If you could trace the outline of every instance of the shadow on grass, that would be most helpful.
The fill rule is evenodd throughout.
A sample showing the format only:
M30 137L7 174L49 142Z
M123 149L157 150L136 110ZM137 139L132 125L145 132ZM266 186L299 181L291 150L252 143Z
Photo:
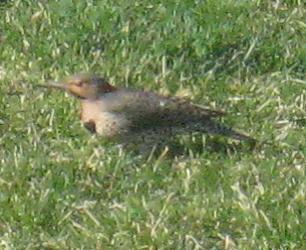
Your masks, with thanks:
M133 153L141 155L146 158L159 158L163 157L169 159L182 158L191 156L195 157L199 157L204 154L219 154L223 156L227 156L235 154L247 154L253 151L257 147L257 143L246 141L234 141L230 139L210 136L189 136L182 139L184 140L177 140L173 139L166 144L160 145L139 145L128 149L134 152Z

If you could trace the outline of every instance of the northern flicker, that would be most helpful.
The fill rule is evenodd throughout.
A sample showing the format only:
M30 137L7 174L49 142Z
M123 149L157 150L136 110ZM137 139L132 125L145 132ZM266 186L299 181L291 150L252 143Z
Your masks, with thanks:
M78 74L69 77L65 80L61 82L49 82L47 86L63 89L79 99L81 103L81 120L85 127L92 132L96 133L108 138L129 138L144 137L149 136L158 138L169 137L184 133L195 132L199 132L211 134L217 134L233 138L237 140L244 140L255 141L250 137L245 135L215 121L214 118L224 115L224 112L213 110L191 103L186 100L175 97L168 97L147 91L140 91L123 88L117 88L111 85L103 78L95 75L87 74Z

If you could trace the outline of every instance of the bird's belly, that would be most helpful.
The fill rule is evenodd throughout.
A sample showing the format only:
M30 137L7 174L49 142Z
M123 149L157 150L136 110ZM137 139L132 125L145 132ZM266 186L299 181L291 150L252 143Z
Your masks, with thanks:
M89 113L83 113L81 119L84 124L89 123L94 123L95 131L97 133L103 136L108 137L113 137L120 134L124 133L125 130L127 130L129 122L128 121L123 115L111 113L112 112L102 112L96 113L93 112Z

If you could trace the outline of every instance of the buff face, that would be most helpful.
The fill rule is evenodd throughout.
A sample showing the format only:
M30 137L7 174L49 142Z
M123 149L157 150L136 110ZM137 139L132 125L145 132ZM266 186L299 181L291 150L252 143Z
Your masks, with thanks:
M116 90L116 88L107 83L105 79L101 77L93 76L86 74L77 74L79 75L74 75L69 77L61 82L52 82L48 84L48 86L63 89L75 96L81 99L96 99L98 98L105 93L111 92Z

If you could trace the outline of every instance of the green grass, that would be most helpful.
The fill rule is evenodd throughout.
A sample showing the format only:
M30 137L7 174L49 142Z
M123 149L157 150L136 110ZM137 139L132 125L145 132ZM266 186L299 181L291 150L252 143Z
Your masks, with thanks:
M303 1L240 1L224 0L192 1L119 1L16 1L0 4L0 249L306 249L306 172L306 132L305 128L306 94L306 7ZM77 101L65 94L34 87L50 79L56 79L81 71L95 72L105 76L117 86L127 86L175 95L185 95L195 102L226 110L228 114L223 121L269 144L250 149L247 145L225 139L209 137L181 138L185 153L184 157L139 157L134 152L120 149L114 144L89 134L80 124Z

